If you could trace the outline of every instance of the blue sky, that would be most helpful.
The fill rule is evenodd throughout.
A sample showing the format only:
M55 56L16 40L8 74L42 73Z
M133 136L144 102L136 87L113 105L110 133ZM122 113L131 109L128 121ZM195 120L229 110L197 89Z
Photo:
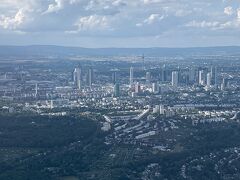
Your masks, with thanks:
M84 47L185 47L208 46L240 45L240 0L0 0L0 44L5 45L31 45L35 44L49 45L79 46Z

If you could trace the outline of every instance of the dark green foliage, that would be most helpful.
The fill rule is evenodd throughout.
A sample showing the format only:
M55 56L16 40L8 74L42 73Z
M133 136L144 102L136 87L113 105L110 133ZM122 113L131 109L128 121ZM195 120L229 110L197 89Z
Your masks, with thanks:
M84 136L85 137L90 137L98 129L95 123L89 120L79 118L67 117L54 117L50 118L46 116L19 116L15 117L7 116L0 116L0 147L18 147L41 148L50 148L65 145L78 140L85 140Z
M217 174L215 170L215 165L222 159L231 157L235 158L236 154L224 150L240 146L240 126L236 123L206 124L195 127L190 125L190 122L185 122L185 128L178 129L170 134L168 138L177 138L178 144L183 148L179 151L152 153L151 148L140 148L139 152L135 146L118 144L108 146L104 144L106 134L102 133L97 122L81 117L56 117L21 115L16 116L0 116L0 150L6 153L9 152L8 161L0 155L0 179L9 180L61 180L66 177L73 177L78 179L115 180L133 180L142 178L142 174L148 165L154 163L159 164L157 171L160 179L177 180L184 179L181 175L181 169L183 165L187 165L186 170L187 174L192 180L223 179L229 177L237 179L240 171L239 161L235 161L231 164L225 162L220 167L222 174ZM117 154L113 160L110 156L112 154ZM216 158L211 158L209 154L214 154ZM17 154L18 156L10 158L13 154ZM153 172L149 177L155 177Z

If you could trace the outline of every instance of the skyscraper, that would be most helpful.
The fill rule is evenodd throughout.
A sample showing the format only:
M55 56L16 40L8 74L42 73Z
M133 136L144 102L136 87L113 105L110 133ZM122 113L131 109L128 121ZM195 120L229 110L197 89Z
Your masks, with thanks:
M215 71L214 80L214 85L217 86L218 84L218 71L217 67L215 67Z
M115 97L119 97L120 95L120 87L119 83L116 83L114 86L114 95Z
M205 84L204 79L204 71L202 70L200 71L199 72L199 85L204 85Z
M211 79L212 77L211 82L212 80L211 84L216 86L217 84L217 67L212 66L211 69Z
M135 93L140 93L141 89L140 84L138 81L135 86Z
M132 66L130 69L130 87L134 86L133 85L133 82L134 70Z
M190 83L194 83L195 81L195 69L193 67L189 69L189 81Z
M177 87L178 85L178 72L177 71L173 71L172 74L172 86Z
M72 80L74 83L75 85L76 81L76 68L75 68L72 73Z
M77 89L81 90L81 69L79 65L78 67L74 69L73 78L75 84L77 88Z
M116 84L118 81L118 75L117 71L113 71L112 74L112 80L113 84Z
M151 73L150 72L146 72L146 82L149 83L150 83L151 79Z
M93 69L91 68L89 68L88 73L88 78L87 83L88 81L88 86L91 87L92 86L93 78Z
M160 79L163 83L164 82L167 80L167 72L165 64L164 64L162 68L161 67L161 72Z
M208 73L207 76L207 89L209 89L211 85L211 79L212 81L211 73Z
M227 88L228 84L228 80L225 78L222 79L221 90L225 91L224 90Z
M155 94L159 93L159 85L156 83L152 83L152 92Z

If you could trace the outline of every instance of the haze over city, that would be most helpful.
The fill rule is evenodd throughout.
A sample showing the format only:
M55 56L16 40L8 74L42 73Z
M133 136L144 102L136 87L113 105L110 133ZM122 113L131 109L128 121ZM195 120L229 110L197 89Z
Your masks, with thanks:
M0 0L0 180L234 180L240 179L240 36L240 0Z

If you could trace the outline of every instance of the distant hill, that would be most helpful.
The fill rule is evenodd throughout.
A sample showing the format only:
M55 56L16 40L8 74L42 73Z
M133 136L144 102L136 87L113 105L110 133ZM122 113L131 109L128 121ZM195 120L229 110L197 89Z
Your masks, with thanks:
M32 46L0 46L0 56L68 56L75 55L98 56L116 56L120 55L123 56L136 55L140 55L144 54L147 56L181 56L204 55L240 55L240 46L236 46L214 47L207 47L185 48L92 48L70 47L57 46L45 45L34 45Z

